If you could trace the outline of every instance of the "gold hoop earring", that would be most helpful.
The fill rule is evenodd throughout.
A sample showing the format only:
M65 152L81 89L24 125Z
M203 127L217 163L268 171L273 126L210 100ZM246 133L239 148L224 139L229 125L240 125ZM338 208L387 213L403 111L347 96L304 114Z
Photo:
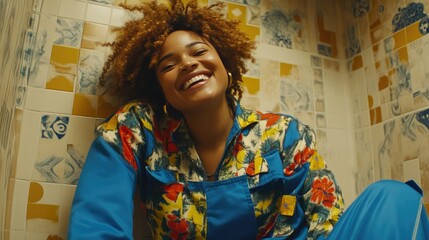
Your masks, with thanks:
M232 73L228 71L227 70L228 80L228 86L229 88L232 84Z
M166 116L169 116L167 106L167 104L164 104L163 106L163 110Z

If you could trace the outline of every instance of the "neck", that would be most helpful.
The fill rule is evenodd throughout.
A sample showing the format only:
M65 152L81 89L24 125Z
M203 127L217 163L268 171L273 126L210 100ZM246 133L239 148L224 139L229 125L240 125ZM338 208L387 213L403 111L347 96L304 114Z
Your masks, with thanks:
M184 114L185 121L193 139L195 146L213 146L217 144L224 144L232 127L233 123L233 113L229 107L225 98L223 102L215 107L208 107L201 111L189 113Z

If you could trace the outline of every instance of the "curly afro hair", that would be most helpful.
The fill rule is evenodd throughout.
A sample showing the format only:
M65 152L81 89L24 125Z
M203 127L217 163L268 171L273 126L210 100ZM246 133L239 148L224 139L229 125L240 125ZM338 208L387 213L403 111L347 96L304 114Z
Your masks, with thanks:
M239 21L226 19L224 15L224 3L220 2L206 7L198 6L197 0L192 0L186 5L180 0L169 0L170 4L160 4L154 0L150 2L135 6L122 5L120 6L130 11L137 11L143 14L143 18L128 21L121 27L112 30L116 35L116 39L112 42L103 44L103 46L111 47L112 51L105 63L100 79L100 85L107 88L111 94L117 95L123 100L127 101L135 99L141 99L150 104L157 113L166 102L155 74L155 69L159 52L164 41L170 33L179 30L189 30L208 40L216 49L225 67L232 75L232 81L226 92L227 98L231 107L231 98L241 99L243 91L241 87L242 75L247 72L246 61L254 61L252 53L255 48L255 43L244 33L239 30Z

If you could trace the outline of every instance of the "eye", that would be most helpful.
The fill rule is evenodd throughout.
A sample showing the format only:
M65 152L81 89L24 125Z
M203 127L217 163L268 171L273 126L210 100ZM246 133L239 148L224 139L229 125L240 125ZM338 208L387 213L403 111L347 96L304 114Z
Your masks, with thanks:
M166 64L168 65L161 66L161 72L166 72L170 70L174 67L174 64Z
M206 49L199 49L194 52L194 56L200 56L204 54L209 50Z

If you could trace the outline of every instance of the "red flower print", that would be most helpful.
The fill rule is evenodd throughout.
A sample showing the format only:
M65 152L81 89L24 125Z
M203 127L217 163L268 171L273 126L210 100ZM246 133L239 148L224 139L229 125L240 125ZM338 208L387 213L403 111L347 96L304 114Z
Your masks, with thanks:
M301 152L301 150L296 153L294 157L294 162L297 164L301 165L306 162L311 157L314 152L314 150L308 147L305 147Z
M122 145L123 152L123 156L127 162L129 162L134 169L137 170L137 165L132 149L131 144L133 140L134 136L132 131L128 127L121 125L119 128L119 133Z
M274 226L276 221L275 221L278 215L278 213L275 213L268 219L266 224L259 229L258 230L258 234L256 238L258 240L263 238L267 236L267 235L271 230Z
M184 240L188 239L188 224L186 220L184 219L179 219L176 215L170 214L168 215L167 216L168 220L167 225L169 229L170 227L171 232L170 234L172 238L172 239L179 240Z
M295 154L294 158L294 162L285 168L284 169L283 171L286 176L290 176L294 174L296 168L301 166L308 161L309 158L313 155L314 151L314 150L308 147L306 147L302 150L300 150Z
M242 144L242 140L243 136L241 133L237 138L236 143L233 150L233 156L237 156L238 152L239 152L244 149L243 145Z
M335 190L335 186L333 182L326 177L325 177L321 179L315 179L313 183L311 193L312 191L311 201L316 203L318 204L322 203L325 207L331 208L332 207L335 200L336 200L336 196L334 194Z
M255 165L253 161L252 162L251 161L246 169L246 174L250 176L254 176L255 174Z
M175 184L172 184L164 186L164 192L166 193L166 197L171 200L174 201L176 201L179 194L183 192L183 185L182 185L178 183L173 183Z
M271 113L265 113L261 114L261 116L262 121L263 120L267 120L267 124L266 125L267 127L271 126L275 123L277 122L280 117L280 115Z
M293 175L295 171L294 172L296 165L296 163L294 162L288 166L286 168L285 167L283 171L286 176L290 176Z
M155 132L154 130L155 138L158 140L163 144L165 150L169 153L179 152L177 147L176 144L174 144L172 140L171 133L177 128L180 123L179 121L175 120L171 120L167 122L167 128L165 129L159 129L155 122Z

